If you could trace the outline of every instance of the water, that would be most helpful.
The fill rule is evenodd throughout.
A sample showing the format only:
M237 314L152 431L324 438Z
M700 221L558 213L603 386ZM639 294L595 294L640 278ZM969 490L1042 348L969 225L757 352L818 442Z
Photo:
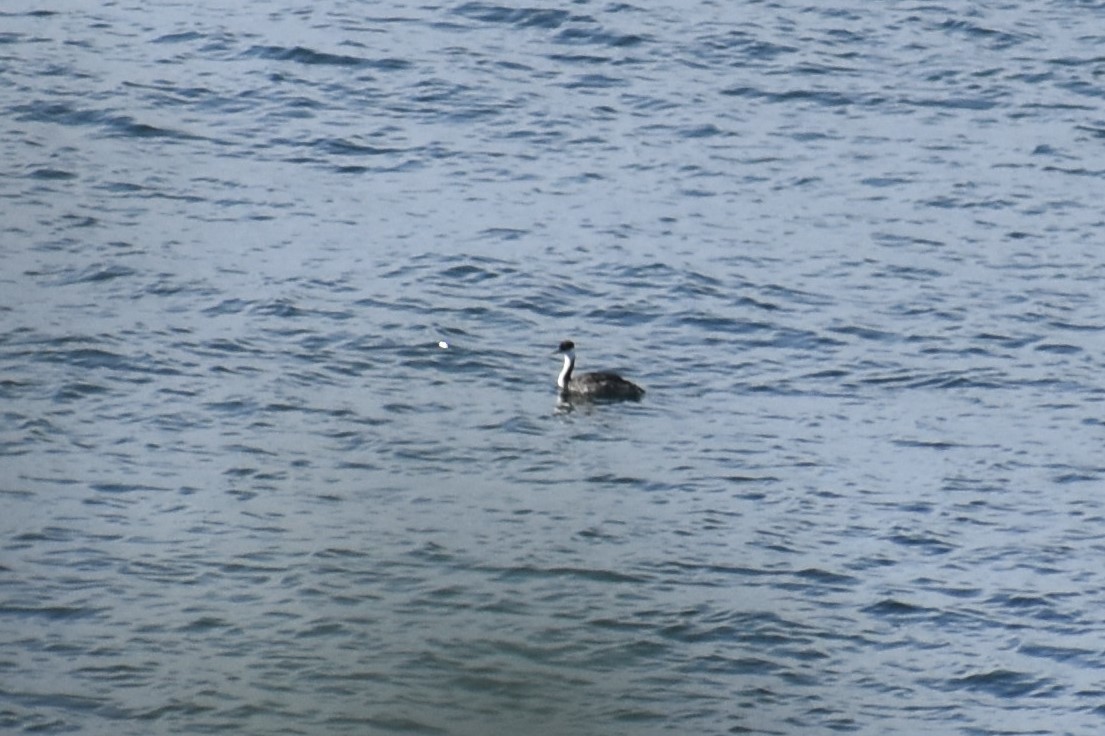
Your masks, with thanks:
M554 6L330 2L305 6L148 3L57 12L9 2L0 15L1 130L0 424L0 725L9 733L496 734L1100 733L1105 707L1102 415L1101 195L1105 166L1100 7L1092 3L858 4L822 9L787 2L650 6L580 2ZM554 346L574 338L583 369L617 369L648 389L641 404L557 407Z

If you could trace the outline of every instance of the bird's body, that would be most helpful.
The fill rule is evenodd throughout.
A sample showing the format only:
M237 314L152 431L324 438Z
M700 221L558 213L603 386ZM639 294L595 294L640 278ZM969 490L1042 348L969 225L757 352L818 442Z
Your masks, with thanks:
M574 343L570 341L563 341L555 353L563 355L564 363L557 381L558 389L563 397L602 400L638 400L645 394L644 389L614 373L608 372L593 372L573 375L576 360Z

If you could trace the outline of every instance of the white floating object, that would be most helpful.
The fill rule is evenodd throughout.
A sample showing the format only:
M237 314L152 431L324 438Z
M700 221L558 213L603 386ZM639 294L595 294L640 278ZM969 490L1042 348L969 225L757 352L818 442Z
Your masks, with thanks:
M440 348L443 349L448 349L449 345L446 341L442 340L437 343Z

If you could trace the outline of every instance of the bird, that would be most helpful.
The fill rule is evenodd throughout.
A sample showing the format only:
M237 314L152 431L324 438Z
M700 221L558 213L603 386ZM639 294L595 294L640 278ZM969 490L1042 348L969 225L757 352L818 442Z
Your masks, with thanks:
M557 380L557 386L562 397L604 400L640 400L645 392L641 387L612 372L591 372L572 376L576 360L575 345L571 340L563 340L554 354L563 356L564 363Z

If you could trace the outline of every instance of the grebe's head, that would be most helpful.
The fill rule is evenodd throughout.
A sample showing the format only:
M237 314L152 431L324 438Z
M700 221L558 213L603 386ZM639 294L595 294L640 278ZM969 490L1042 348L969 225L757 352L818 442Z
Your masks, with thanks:
M555 352L559 354L569 354L574 353L574 349L575 347L573 342L569 340L566 340L561 342L558 348Z

